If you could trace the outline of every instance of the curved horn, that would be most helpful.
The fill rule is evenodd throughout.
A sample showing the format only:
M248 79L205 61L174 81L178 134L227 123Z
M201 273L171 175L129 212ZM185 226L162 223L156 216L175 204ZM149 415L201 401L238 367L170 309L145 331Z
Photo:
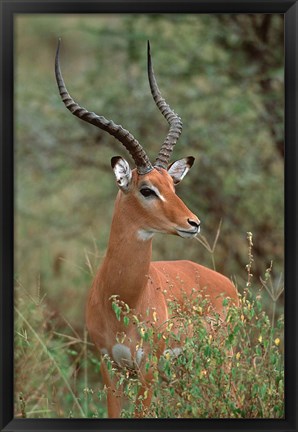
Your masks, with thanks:
M68 92L65 85L61 72L59 60L60 44L61 39L59 39L56 53L55 64L55 75L60 95L66 107L72 114L85 121L96 126L112 135L124 145L131 155L136 165L138 173L143 175L151 171L153 168L147 155L142 147L132 134L121 126L116 124L112 121L108 120L104 117L88 111L84 108L78 105L72 98Z
M169 161L173 148L177 141L182 131L182 123L181 119L169 106L162 97L155 78L151 58L150 48L150 44L148 40L147 50L148 70L148 76L152 95L157 106L163 115L166 119L170 127L168 134L160 150L157 158L154 165L155 166L167 169Z

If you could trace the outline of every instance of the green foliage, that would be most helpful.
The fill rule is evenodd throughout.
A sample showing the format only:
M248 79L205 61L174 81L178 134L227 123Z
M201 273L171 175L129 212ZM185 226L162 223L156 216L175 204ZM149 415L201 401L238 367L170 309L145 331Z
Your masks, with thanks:
M148 307L146 317L139 316L115 294L110 298L113 310L118 321L123 322L125 327L134 324L140 337L136 350L143 348L147 353L143 366L147 373L150 369L153 374L153 398L151 406L145 413L146 417L184 418L188 417L205 418L283 418L284 411L283 314L277 320L275 304L283 290L282 285L272 291L273 311L271 319L264 309L263 293L271 286L271 267L267 269L264 278L257 288L253 275L253 234L248 233L248 250L247 281L242 294L239 294L239 306L235 306L227 297L222 299L224 314L216 314L203 290L193 289L190 296L184 296L183 305L174 300L168 302L170 320L158 325L155 309ZM18 298L16 312L15 352L16 376L16 417L106 417L106 390L99 382L99 362L85 331L83 337L61 316L51 313L46 302L39 289L34 297L30 296L20 284L17 288ZM103 358L111 375L117 377L118 388L122 387L126 398L126 403L121 417L132 417L137 409L142 410L142 401L148 396L149 388L142 395L137 397L142 384L134 370L124 368L120 370L107 354ZM117 335L117 343L124 343L126 337L125 332ZM164 343L163 354L160 358L157 347L160 342Z
M38 291L35 297L30 297L23 287L17 286L18 305L15 309L15 342L14 346L15 358L15 416L23 418L43 418L102 417L105 412L105 407L98 402L106 396L99 382L99 364L98 356L93 351L93 345L87 341L87 334L85 330L82 338L77 332L64 318L50 311L45 299L40 297ZM96 387L90 384L97 381Z
M61 104L53 74L55 50L58 36L62 36L61 63L68 89L78 102L126 127L137 137L153 160L169 129L152 100L146 74L146 40L151 39L154 67L162 93L181 118L185 127L173 154L173 160L191 153L198 159L189 175L177 190L187 204L202 219L202 232L208 239L222 219L222 234L217 250L218 268L227 275L237 274L239 279L245 262L242 233L251 230L255 236L255 272L260 276L270 261L274 260L276 274L283 272L283 159L280 149L280 139L283 135L283 19L281 15L220 15L138 15L84 17L76 16L18 16L16 22L16 191L18 248L16 258L19 269L24 265L24 251L30 250L30 262L37 264L26 276L29 287L34 285L34 276L42 270L44 284L51 278L50 266L56 254L62 252L68 260L81 262L79 251L87 247L94 237L102 254L106 246L116 190L109 162L111 157L119 153L128 156L114 139L102 131L74 118ZM179 239L169 238L166 243L157 237L154 249L156 259L178 259L182 256L209 265L209 257L192 242L186 247ZM72 272L64 266L69 278ZM46 242L52 247L44 248ZM80 279L78 286L85 284Z
M226 299L222 300L226 312L224 317L214 314L208 300L194 289L191 298L185 298L183 308L176 302L170 303L171 315L175 318L169 320L163 328L156 328L138 319L137 324L141 338L140 346L149 345L149 353L144 369L154 369L153 392L154 396L150 408L146 413L146 417L169 418L184 418L188 417L205 418L282 418L284 414L284 381L283 354L280 348L283 337L283 319L280 318L274 330L271 325L270 319L263 309L261 294L254 296L250 291L239 297L240 307L235 307ZM125 417L133 417L136 396L141 384L137 377L132 377L131 369L120 371L114 367L114 372L117 376L119 385L124 385L124 392L130 404L121 414ZM166 354L158 360L156 342L162 338L165 342ZM173 349L179 345L184 349L177 355ZM147 393L136 402L140 403ZM209 317L206 323L206 313Z
M162 93L173 108L183 118L184 129L173 155L173 160L191 154L198 159L191 172L177 189L178 193L202 221L201 245L172 237L154 239L154 259L189 259L213 267L236 280L244 299L238 327L231 327L238 314L216 332L222 337L226 333L229 349L234 349L230 371L216 374L198 365L193 347L197 343L199 360L217 365L217 372L227 363L228 353L218 353L221 347L215 338L210 342L199 318L190 311L189 319L194 320L200 339L186 341L187 350L166 368L164 373L173 386L156 378L156 390L166 402L154 405L152 415L193 415L192 408L198 415L211 416L213 401L229 389L229 379L236 377L238 395L229 404L224 396L219 403L218 414L282 417L282 372L278 372L282 358L282 298L279 277L283 270L283 17L279 15L114 15L106 16L64 16L20 15L16 17L15 146L15 218L16 316L16 416L47 417L105 416L105 392L99 383L99 363L86 341L84 330L84 304L88 287L104 253L108 238L116 189L109 162L115 154L127 155L114 139L101 131L75 119L62 106L55 83L53 68L57 37L62 36L61 62L67 88L79 103L121 124L132 132L154 159L169 129L152 101L146 75L146 40L150 39L155 70ZM243 288L253 291L254 283L246 287L246 248L243 232L254 232L254 273L257 280L269 268L270 278L262 278L262 299L250 298ZM114 311L127 327L132 321L131 312L115 299ZM128 397L132 401L139 383L134 378L126 384ZM187 386L179 394L175 391L175 373ZM191 402L201 393L207 397L199 408ZM142 340L149 344L151 333L144 326ZM166 397L174 402L169 413L161 411L168 406ZM131 404L123 414L129 416L134 408ZM221 220L221 235L214 234ZM264 330L257 328L257 322L263 322ZM255 366L248 362L255 357ZM200 385L195 386L199 374ZM275 403L279 394L280 404Z

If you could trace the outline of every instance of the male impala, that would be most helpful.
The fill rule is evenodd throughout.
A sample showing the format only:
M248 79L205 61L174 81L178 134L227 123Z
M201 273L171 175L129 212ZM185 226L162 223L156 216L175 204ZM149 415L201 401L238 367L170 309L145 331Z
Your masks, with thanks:
M182 120L175 114L162 98L156 82L151 62L150 47L148 42L148 75L152 95L157 106L169 124L169 131L153 166L140 143L121 126L81 107L72 99L66 88L61 74L59 62L60 41L56 55L55 70L57 83L61 97L66 107L77 117L106 131L120 141L130 153L137 167L131 170L127 161L120 156L112 158L111 163L115 175L119 190L116 200L109 241L105 258L93 281L86 310L88 331L94 343L102 355L107 354L118 367L127 367L138 372L143 386L139 395L145 395L142 408L144 410L150 405L152 394L150 387L153 370L146 371L144 367L150 346L143 345L140 349L140 336L132 324L125 326L122 321L117 319L111 305L111 297L116 295L132 309L136 315L145 317L149 307L154 307L154 313L150 312L151 325L160 325L169 319L168 299L163 290L171 284L171 294L180 304L188 293L199 283L209 297L212 306L219 314L223 313L223 296L231 298L237 303L237 293L233 284L223 275L190 261L169 261L151 262L152 238L157 233L173 234L185 238L194 238L200 230L200 222L197 216L189 210L175 192L175 187L185 176L193 164L194 158L188 157L169 164L169 160L174 146L182 131ZM108 417L120 417L122 401L114 379L110 377L104 360L101 365L103 379L108 389ZM165 341L161 337L156 350L159 357L165 348ZM122 344L116 336L124 332L127 336Z

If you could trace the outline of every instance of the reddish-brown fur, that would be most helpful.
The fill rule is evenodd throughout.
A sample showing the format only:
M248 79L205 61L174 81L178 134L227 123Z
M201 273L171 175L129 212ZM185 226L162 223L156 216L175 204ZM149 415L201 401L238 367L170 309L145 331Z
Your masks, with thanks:
M153 320L151 312L151 323L159 326L169 318L167 300L174 298L182 304L184 295L190 295L193 288L201 288L209 297L211 305L219 314L223 313L222 299L228 296L237 303L237 291L228 278L201 265L188 261L169 261L151 262L152 239L143 240L138 237L138 230L151 228L170 234L177 234L175 227L189 228L188 219L199 221L197 217L188 209L175 192L172 178L167 171L155 169L149 173L141 176L134 169L130 189L125 193L120 190L117 196L109 241L106 255L92 285L87 306L87 326L92 339L99 350L105 349L112 358L112 347L117 343L116 335L122 332L126 333L125 345L129 347L133 355L141 339L134 325L124 326L123 322L118 321L111 306L111 296L116 295L133 309L135 314L145 317L147 309L154 306L157 319ZM102 363L102 374L104 382L108 388L108 417L120 417L122 394L110 377L103 361ZM148 181L159 190L165 200L158 199L152 200L148 206L141 200L139 192L140 184ZM152 369L147 373L141 369L140 376L143 382L141 393L147 392L147 397L143 403L143 410L150 405L151 399L150 382L152 378ZM164 343L162 338L158 347L158 354L163 353Z

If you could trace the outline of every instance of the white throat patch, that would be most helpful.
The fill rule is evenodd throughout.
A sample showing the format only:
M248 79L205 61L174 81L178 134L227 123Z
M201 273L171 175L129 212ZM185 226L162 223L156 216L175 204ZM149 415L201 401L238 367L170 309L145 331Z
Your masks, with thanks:
M148 231L143 229L139 229L141 230L138 230L137 235L138 239L143 241L147 241L151 239L153 237L154 233L152 231Z

